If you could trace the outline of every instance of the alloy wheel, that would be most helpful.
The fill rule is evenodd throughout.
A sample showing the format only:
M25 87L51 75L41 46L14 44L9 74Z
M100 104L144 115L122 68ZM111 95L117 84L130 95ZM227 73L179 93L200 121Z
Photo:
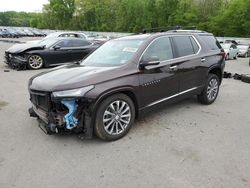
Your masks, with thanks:
M43 59L38 55L32 55L31 57L30 55L28 62L29 60L29 66L33 69L38 69L42 67L43 65Z
M118 135L124 132L128 126L130 122L131 118L131 109L128 103L124 101L120 100L115 100L117 101L112 102L106 109L103 116L103 122L104 128L107 133L111 135Z
M218 84L219 86L217 79L214 79L214 78L210 80L209 83L207 90L207 98L211 101L212 101L216 98L218 91L219 87Z

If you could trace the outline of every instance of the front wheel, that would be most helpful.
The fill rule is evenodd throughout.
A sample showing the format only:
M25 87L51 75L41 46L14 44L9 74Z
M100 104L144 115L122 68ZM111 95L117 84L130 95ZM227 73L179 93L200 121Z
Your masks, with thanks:
M35 55L30 55L28 58L28 67L31 69L39 69L43 67L44 63L44 62L41 56L39 55L33 54Z
M203 104L212 104L216 99L218 95L219 91L220 82L218 76L214 74L210 74L209 73L208 78L206 85L203 90L201 94L199 95L198 96L198 101Z
M109 141L113 141L121 138L125 135L126 135L133 123L135 118L135 109L133 101L126 95L122 94L116 94L111 96L106 99L100 104L96 114L96 118L95 127L94 126L96 136L103 140Z

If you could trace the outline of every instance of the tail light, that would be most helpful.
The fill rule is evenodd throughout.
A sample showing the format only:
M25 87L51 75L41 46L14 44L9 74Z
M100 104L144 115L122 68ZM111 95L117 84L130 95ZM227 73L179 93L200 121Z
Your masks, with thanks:
M220 56L221 55L225 60L226 54L223 48L221 48Z

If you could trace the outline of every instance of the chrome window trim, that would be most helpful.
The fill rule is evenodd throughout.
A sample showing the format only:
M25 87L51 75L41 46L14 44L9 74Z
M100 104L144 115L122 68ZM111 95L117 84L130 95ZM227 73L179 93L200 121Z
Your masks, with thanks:
M139 59L138 65L138 69L139 68L142 57L151 44L156 40L160 38L166 37L170 38L171 37L186 36L192 37L195 41L197 44L199 48L198 52L195 54L193 54L185 56L174 58L168 60L160 61L160 64L165 63L167 63L171 61L176 60L178 61L179 59L188 58L186 57L191 57L195 56L199 54L202 48L200 44L194 35L188 34L190 35L171 35L161 36L156 38L149 43L149 44L146 48L141 55ZM173 53L173 48L172 51Z

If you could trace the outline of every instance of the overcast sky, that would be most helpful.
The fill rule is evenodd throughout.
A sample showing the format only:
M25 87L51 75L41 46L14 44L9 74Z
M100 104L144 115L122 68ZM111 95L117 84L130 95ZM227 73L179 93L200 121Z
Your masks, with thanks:
M48 0L0 0L0 12L7 11L20 11L31 12L35 12L42 11L43 4L49 3L48 2Z

